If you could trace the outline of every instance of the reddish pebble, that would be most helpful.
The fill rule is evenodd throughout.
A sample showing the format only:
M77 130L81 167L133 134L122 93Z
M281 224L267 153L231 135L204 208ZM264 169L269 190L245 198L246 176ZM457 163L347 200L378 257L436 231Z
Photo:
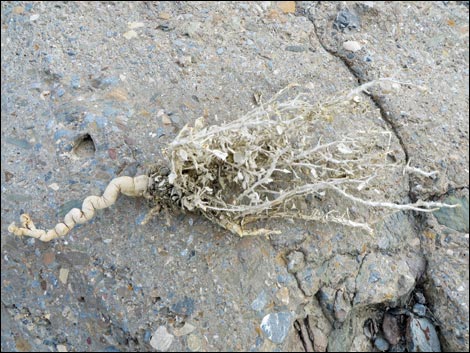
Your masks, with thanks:
M115 160L117 156L116 149L112 148L108 150L109 157L113 160Z
M43 258L43 263L44 265L48 265L54 262L55 260L55 254L52 252L46 252L48 253L44 253Z

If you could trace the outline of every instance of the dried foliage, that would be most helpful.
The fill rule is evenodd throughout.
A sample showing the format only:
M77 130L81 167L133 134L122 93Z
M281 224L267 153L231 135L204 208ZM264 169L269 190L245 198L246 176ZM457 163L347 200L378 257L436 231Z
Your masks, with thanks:
M198 211L212 221L241 236L276 233L276 231L257 227L245 227L247 223L270 218L293 218L311 221L332 222L363 229L372 233L375 220L369 219L365 222L352 216L348 204L381 210L380 216L402 210L411 210L429 212L442 207L454 207L440 203L419 201L413 204L400 204L380 199L387 176L409 170L431 177L438 172L426 172L405 165L405 161L396 158L392 145L393 134L385 128L364 129L359 126L353 126L348 134L340 135L329 125L335 117L346 114L362 115L367 106L360 97L362 91L385 84L394 84L392 80L381 80L368 83L350 92L327 101L312 102L312 93L294 85L289 86L267 101L240 118L220 125L205 126L202 118L197 119L193 127L185 126L165 151L168 161L168 166L157 165L148 175L134 178L123 177L113 180L102 197L93 196L86 199L81 209L72 209L63 221L50 231L37 230L28 215L22 215L23 229L11 224L9 230L18 235L27 235L47 241L66 234L77 223L84 223L93 216L94 210L110 206L121 191L127 195L148 197L155 206L144 223L163 206L180 207L189 211ZM331 196L345 200L334 210L325 209L318 200Z
M178 201L185 210L198 210L209 219L239 235L269 234L275 231L264 229L245 229L245 224L264 218L296 218L306 220L337 223L372 231L371 222L364 223L351 218L347 207L326 212L315 206L314 199L331 191L351 202L392 212L403 210L430 211L444 205L435 203L420 202L404 205L370 199L371 190L380 190L377 184L378 177L404 167L404 161L396 162L392 148L392 133L384 128L364 130L353 128L350 134L339 137L332 132L329 124L336 114L344 113L359 114L365 106L358 95L364 90L382 83L390 85L391 81L374 81L340 97L335 97L331 101L311 103L311 92L294 85L288 86L267 102L238 119L219 126L204 126L203 118L199 118L192 127L185 126L166 151L170 164L170 172L166 180L160 177L158 181L166 194L170 187L171 201ZM159 201L161 194L156 187L154 193Z

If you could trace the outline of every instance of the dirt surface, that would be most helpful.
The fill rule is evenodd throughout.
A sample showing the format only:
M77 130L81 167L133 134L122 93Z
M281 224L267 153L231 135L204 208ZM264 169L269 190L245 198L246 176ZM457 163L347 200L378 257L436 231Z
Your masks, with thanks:
M1 107L2 257L2 351L203 351L384 350L378 338L386 337L391 348L411 349L403 331L394 339L382 325L385 310L419 304L416 293L423 293L443 350L468 352L468 231L468 113L469 39L468 2L352 2L347 4L332 2L33 2L6 2L1 2L2 103ZM162 155L162 151L184 125L204 116L210 125L234 119L294 81L311 89L314 101L384 76L426 87L426 91L403 86L384 95L375 90L364 96L371 109L362 116L341 116L330 125L336 134L351 133L360 126L379 127L393 132L393 144L401 164L436 172L438 177L392 175L383 184L389 191L380 197L397 203L419 199L459 202L462 207L428 216L399 212L379 225L375 236L338 226L286 221L272 221L282 235L240 239L194 213L161 213L145 226L139 225L150 208L144 200L121 197L114 207L99 212L91 223L76 228L66 237L47 243L11 236L6 228L24 212L29 212L39 227L52 227L70 208L79 206L86 195L100 195L112 177L141 174ZM372 338L364 332L369 319L377 322L379 333Z

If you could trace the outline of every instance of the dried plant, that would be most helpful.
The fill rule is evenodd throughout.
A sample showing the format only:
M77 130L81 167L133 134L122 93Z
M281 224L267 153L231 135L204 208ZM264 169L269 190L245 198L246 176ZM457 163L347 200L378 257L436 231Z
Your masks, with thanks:
M294 84L289 86L239 119L220 125L205 126L202 118L197 119L193 127L185 126L165 151L168 161L167 165L157 165L145 176L116 178L110 183L101 197L91 196L86 198L81 209L72 209L65 217L64 221L48 231L36 229L28 215L21 215L22 229L10 224L9 231L17 235L26 235L46 241L65 235L77 224L85 223L93 217L95 210L108 207L114 203L120 192L129 196L144 196L155 206L145 219L144 224L163 207L178 207L188 211L197 211L215 223L240 236L275 233L277 231L254 226L247 228L247 224L263 219L289 218L323 222L333 222L352 227L358 227L372 233L375 220L361 221L350 215L348 204L381 210L381 217L393 212L404 210L431 212L441 207L455 207L444 203L419 201L407 204L400 204L384 200L376 200L374 196L384 186L387 175L407 170L430 177L438 173L422 171L396 159L392 148L393 134L385 128L367 129L356 129L350 134L338 137L336 133L329 131L329 122L341 113L360 114L365 105L360 97L362 91L385 84L396 84L394 80L384 79L365 84L350 92L327 101L310 103L311 93ZM316 200L335 194L346 202L338 209L325 211Z

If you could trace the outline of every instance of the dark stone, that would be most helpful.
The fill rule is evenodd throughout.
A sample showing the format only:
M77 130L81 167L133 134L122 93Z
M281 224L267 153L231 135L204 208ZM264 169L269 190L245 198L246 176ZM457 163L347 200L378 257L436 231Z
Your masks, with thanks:
M348 9L342 9L337 15L335 20L333 24L333 28L343 31L346 29L350 30L353 29L358 29L360 25L360 22L359 17Z

